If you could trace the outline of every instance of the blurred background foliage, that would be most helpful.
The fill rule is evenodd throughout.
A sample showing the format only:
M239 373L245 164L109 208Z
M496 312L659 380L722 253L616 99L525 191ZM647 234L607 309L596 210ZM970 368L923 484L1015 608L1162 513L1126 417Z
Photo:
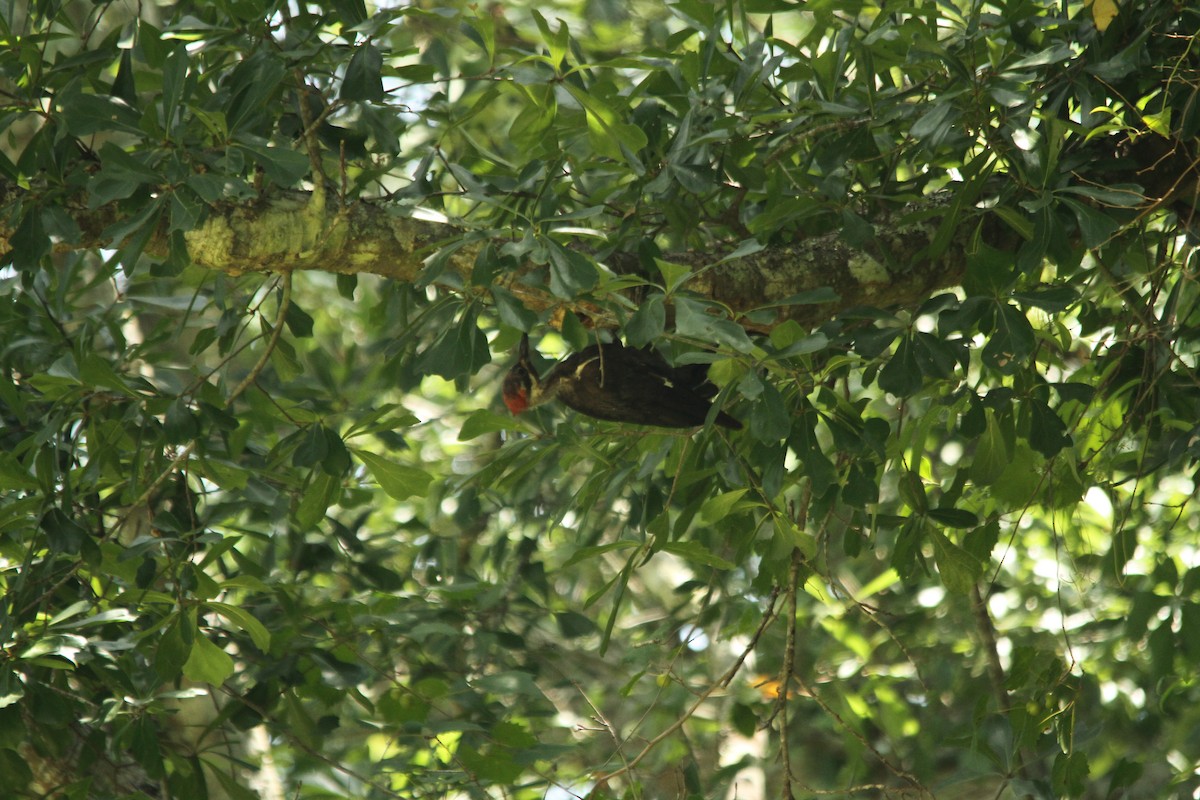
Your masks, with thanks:
M8 250L0 280L0 770L13 797L335 798L1200 797L1200 515L1193 504L1200 429L1197 289L1190 180L1200 120L1200 13L1188 3L1037 2L650 2L290 4L262 0L170 5L38 1L0 4L0 175ZM850 249L873 245L881 212L919 213L923 198L943 198L929 255L993 219L1022 237L1014 253L974 239L961 288L931 296L920 308L856 308L811 331L759 311L736 317L680 288L689 271L671 253L768 249L835 231ZM256 200L318 184L335 205L368 201L453 219L416 284L323 273L225 275L190 265L186 237L220 202ZM590 341L584 303L618 319L626 339L706 364L745 431L669 432L594 422L551 407L513 421L493 398L511 348L526 329L555 357ZM444 269L451 252L487 241L469 282ZM548 291L558 308L535 314L517 297ZM80 228L81 211L107 211L100 231Z

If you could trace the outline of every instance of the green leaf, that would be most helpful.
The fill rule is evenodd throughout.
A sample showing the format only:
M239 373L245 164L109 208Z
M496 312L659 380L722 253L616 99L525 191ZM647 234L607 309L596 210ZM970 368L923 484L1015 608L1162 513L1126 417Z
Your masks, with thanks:
M695 541L674 541L664 543L659 549L663 552L671 553L680 557L689 562L724 570L734 569L735 564L717 555L700 543Z
M32 272L39 268L42 257L49 253L52 242L44 227L41 210L36 205L28 205L23 213L11 240L12 250L11 255L13 267L19 271Z
M552 294L565 299L571 299L593 288L599 279L599 272L590 258L580 252L564 247L556 242L548 241L547 246L550 268L550 286Z
M99 175L107 174L113 177L131 181L135 183L156 184L165 180L159 170L144 162L150 158L144 155L136 156L127 152L122 148L111 142L105 142L99 152L102 166Z
M967 533L962 545L966 550L982 563L986 563L990 558L991 553L998 541L1000 530L998 521L993 519Z
M1190 601L1181 604L1180 611L1180 638L1183 644L1183 649L1189 661L1195 663L1200 660L1200 604Z
M932 508L927 510L927 516L933 521L944 527L961 529L974 528L979 524L977 515L964 509L950 508Z
M136 720L134 724L130 749L136 760L145 770L147 775L154 778L161 778L164 773L164 769L160 744L160 732L152 717L148 715Z
M288 305L285 315L285 323L292 334L298 338L308 338L312 336L314 319L294 302Z
M701 505L699 516L702 521L709 524L716 524L729 515L747 491L746 489L739 489L722 493L709 498Z
M1171 125L1171 109L1167 108L1162 111L1157 113L1149 113L1142 115L1142 120L1151 131L1165 138L1169 138L1172 136Z
M43 514L39 525L46 536L52 552L74 555L79 553L83 545L84 540L90 535L86 529L55 505Z
M292 187L309 173L309 161L307 155L290 149L272 146L262 141L250 137L242 136L232 145L246 154L251 161L261 167L264 173L271 182L282 187Z
M655 263L663 279L666 292L669 295L673 293L693 275L692 271L687 266L670 262L660 258L654 258Z
M519 331L528 331L536 324L537 316L531 311L517 298L505 289L497 285L493 285L488 288L492 295L495 309L502 323Z
M1071 439L1061 418L1045 403L1035 398L1029 398L1026 403L1031 415L1031 424L1029 442L1036 451L1047 457L1053 456L1064 448L1071 445Z
M1086 754L1077 751L1068 753L1059 753L1055 760L1052 771L1052 785L1056 797L1079 797L1083 796L1087 783L1087 778L1090 772L1090 766Z
M519 669L513 669L500 672L494 672L471 680L474 687L486 692L503 696L522 696L541 699L544 695L530 672Z
M1003 502L1015 504L1027 503L1035 499L1039 488L1054 488L1043 485L1043 462L1040 456L1023 441L1018 441L1013 451L1011 459L1001 474L991 485L993 494Z
M1105 572L1112 577L1119 578L1124 574L1125 566L1133 556L1137 547L1137 529L1130 527L1124 527L1113 535L1107 553L1104 557Z
M646 147L648 141L644 132L635 125L622 121L613 107L606 103L595 93L586 91L571 82L564 82L563 85L585 111L589 134L589 142L597 152L616 160L626 160L636 167L641 167L634 159L634 155Z
M183 615L176 615L167 626L158 640L153 661L156 675L162 683L173 682L180 674L191 653L194 636L194 627Z
M750 416L750 434L757 441L767 443L780 442L788 436L792 429L792 419L783 397L771 381L764 381L757 373L748 373L742 380L742 393L755 400L755 413Z
M381 74L383 63L382 53L374 44L368 42L356 48L347 66L340 92L341 100L375 102L382 101L385 97Z
M897 487L900 497L906 506L918 514L924 515L928 508L928 499L923 479L918 472L910 469L903 472L898 476Z
M1011 455L1000 425L993 410L989 408L984 410L986 427L975 443L975 453L969 471L970 479L979 485L986 486L996 482L1007 468L1011 460Z
M1035 337L1033 329L1024 313L1011 304L999 303L996 307L994 326L983 349L982 358L987 365L1004 374L1011 374L1017 371L1031 354L1035 344Z
M1098 247L1104 244L1112 237L1119 227L1117 221L1096 209L1074 200L1065 198L1061 201L1075 214L1085 246L1092 248Z
M198 436L200 429L199 422L186 400L178 397L168 408L164 418L163 436L168 443L178 444L187 442Z
M279 101L280 87L287 74L287 66L276 51L265 48L258 48L235 67L229 77L228 87L231 97L225 116L229 131L233 132L241 142L261 142L266 145L268 110ZM307 155L294 153L303 159L307 169ZM272 180L282 185L286 184L272 176ZM265 160L261 165L267 170Z
M458 436L458 441L469 441L484 435L504 431L518 430L520 428L511 417L494 413L486 409L481 409L474 412L464 421Z
M305 431L300 444L293 453L292 464L297 467L312 467L321 462L329 452L329 429L322 425L310 425Z
M1036 275L1041 272L1044 258L1051 243L1051 239L1057 236L1062 236L1066 233L1059 230L1057 225L1048 206L1044 206L1037 210L1032 231L1032 237L1021 245L1017 253L1016 264L1017 273L1023 275Z
M341 493L341 483L339 479L321 470L316 470L304 490L296 507L295 514L296 524L301 528L307 530L316 526L324 517L329 507L337 501Z
M469 746L459 746L455 755L466 770L478 780L504 785L514 784L524 771L522 766L514 762L512 754L491 747L487 752L480 752Z
M923 385L922 372L916 354L911 337L907 336L900 339L895 352L880 372L877 381L880 388L898 397L907 397L919 391Z
M633 347L639 348L643 347L661 336L665 330L666 314L663 294L652 294L644 299L639 307L624 328L627 344Z
M141 182L126 175L119 175L110 170L101 170L88 184L88 207L93 211L111 202L129 198L140 188Z
M331 0L331 6L336 12L337 18L346 29L353 29L357 28L370 19L364 0ZM353 33L343 33L349 40L353 40Z
M842 240L853 247L861 249L868 247L875 236L875 230L872 224L858 214L847 208L843 210L841 224L839 229Z
M478 311L472 303L464 308L457 324L449 325L432 345L418 357L416 367L421 373L437 375L451 381L474 373L491 362L491 354L486 337L478 324Z
M624 539L602 545L583 547L575 551L563 564L564 569L586 560L614 551L638 548L640 544L631 540Z
M1016 301L1026 306L1032 306L1046 311L1055 313L1064 311L1078 303L1080 299L1080 292L1076 287L1066 284L1062 284L1023 292L1014 292L1012 296Z
M158 104L160 109L162 128L173 138L182 126L181 118L186 110L185 104L191 85L195 80L195 71L189 71L189 55L186 44L182 42L175 42L168 52L161 69L162 83L162 94Z
M29 764L29 759L21 755L14 749L5 748L0 750L0 774L4 774L7 784L14 786L27 786L34 782L34 776Z
M676 321L676 330L681 335L717 345L727 346L737 351L747 353L755 347L740 325L709 311L719 311L716 307L689 298L677 297L675 301Z
M256 647L264 653L268 653L270 649L271 634L258 619L249 612L237 606L220 602L209 601L206 606L224 617L236 625L239 629L248 634Z
M222 649L205 637L200 636L196 638L186 662L183 666L183 673L189 680L219 686L234 673L235 667L233 659Z
M948 590L956 594L965 595L974 587L982 575L982 563L968 552L952 542L938 530L932 529L930 533L930 539L933 544L935 561L944 584Z
M925 141L926 146L932 150L937 149L951 132L957 121L957 114L952 115L955 110L955 104L947 99L935 103L911 126L910 133L914 138Z
M365 450L355 449L354 453L367 468L378 483L391 498L398 500L405 500L411 497L424 497L433 478L430 474L418 468L397 463Z
M593 620L583 614L573 611L558 612L554 615L557 626L564 638L571 639L596 633L598 629Z
M140 139L143 134L140 127L140 116L131 106L115 97L94 95L80 91L78 83L73 83L71 89L60 93L56 98L55 108L64 121L67 129L74 136L84 138L103 132L119 132L131 134Z
M569 48L570 38L569 30L565 22L559 19L559 27L557 33L551 31L548 21L536 8L531 8L530 12L533 17L543 41L547 46L552 67L556 70L563 66Z

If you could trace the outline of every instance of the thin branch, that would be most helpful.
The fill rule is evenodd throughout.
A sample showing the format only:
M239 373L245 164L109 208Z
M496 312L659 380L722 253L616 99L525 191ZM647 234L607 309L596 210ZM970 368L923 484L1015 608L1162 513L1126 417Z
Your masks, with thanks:
M1011 699L1005 686L1006 678L1003 666L1000 659L995 629L986 605L986 601L978 587L974 586L971 593L972 608L977 630L985 656L989 678L999 714L1006 714L1011 706ZM1034 773L1042 772L1035 767L1038 761L1037 756L1027 746L1020 749L1021 762L1018 767L1018 772L1024 773L1026 778L1045 778Z
M226 409L230 407L261 373L278 342L285 322L285 316L290 304L292 281L291 273L283 273L283 294L273 330L262 355L246 377L233 391L226 400ZM110 535L116 534L127 524L137 510L147 504L153 495L190 455L195 448L197 441L193 439L175 456L167 467L128 508L124 515L120 517L110 531ZM21 612L26 613L52 595L76 574L83 562L77 560L55 584L29 603Z
M727 687L740 670L745 660L755 649L760 638L776 617L775 606L778 595L777 587L768 599L766 612L750 641L727 671L715 682L703 691L685 713L657 735L634 757L621 767L613 771L596 777L596 785L602 785L608 781L630 772L663 741L680 729L717 690Z
M269 339L259 359L240 383L235 387L226 400L226 409L230 409L236 401L260 375L277 345L284 327L286 314L290 306L292 285L292 273L282 273L282 295L277 315ZM131 505L129 511L114 525L113 532L119 531L132 516L133 512L148 502L161 485L169 478L190 455L196 446L197 440L193 439L175 456L167 467Z
M790 754L787 707L789 693L788 689L795 665L795 644L797 632L797 597L800 587L800 571L804 560L803 555L799 548L793 548L788 580L788 620L784 658L779 681L778 714L781 758L784 766L784 799L791 800L794 796L792 790L793 777Z
M999 713L1006 712L1010 704L1010 699L1005 688L1005 675L999 654L995 630L986 607L986 602L977 586L973 586L971 595L972 609L976 624L976 629L979 636L986 660L989 677Z

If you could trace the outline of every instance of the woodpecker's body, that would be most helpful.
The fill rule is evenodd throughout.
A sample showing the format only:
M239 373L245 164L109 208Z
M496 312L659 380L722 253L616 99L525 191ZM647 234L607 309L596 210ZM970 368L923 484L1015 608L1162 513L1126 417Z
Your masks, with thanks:
M670 366L657 352L626 347L618 342L591 346L568 357L552 367L540 380L529 358L528 338L523 336L517 363L504 379L503 392L505 403L514 414L555 399L580 413L604 420L680 428L703 425L718 389L707 380L707 369L704 365ZM736 419L719 410L715 420L716 424L735 429L742 426Z

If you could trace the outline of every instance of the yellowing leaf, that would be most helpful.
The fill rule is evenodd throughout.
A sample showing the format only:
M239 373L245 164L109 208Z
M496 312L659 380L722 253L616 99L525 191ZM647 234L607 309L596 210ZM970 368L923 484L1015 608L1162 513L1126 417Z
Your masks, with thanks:
M1167 108L1160 112L1143 115L1143 120L1149 129L1155 133L1165 137L1170 136L1171 113L1171 109Z
M1092 14L1095 25L1098 31L1104 32L1113 20L1118 15L1119 7L1115 0L1087 0L1087 5L1091 7Z

